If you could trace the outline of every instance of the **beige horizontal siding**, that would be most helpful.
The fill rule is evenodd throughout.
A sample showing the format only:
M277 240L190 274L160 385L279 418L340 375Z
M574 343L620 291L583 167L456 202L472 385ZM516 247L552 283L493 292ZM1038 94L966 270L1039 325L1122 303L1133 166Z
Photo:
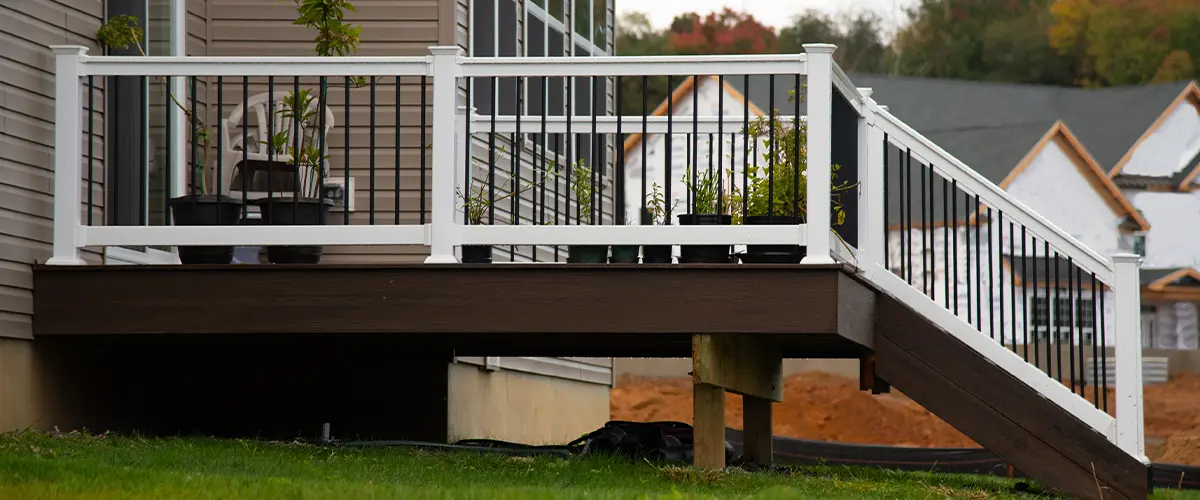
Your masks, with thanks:
M102 0L10 0L0 3L0 78L0 199L4 200L0 205L0 337L29 338L32 332L32 279L30 264L48 259L52 240L54 112L54 56L49 45L71 44L88 46L94 53L98 50L91 38L102 22ZM92 195L99 205L102 200L103 118L103 85L98 81L95 93L97 113L92 116L97 131L92 144L97 160L93 165ZM86 138L80 137L83 154L87 154ZM97 262L97 254L88 252L84 257ZM81 88L85 107L88 94ZM87 198L85 183L83 197Z
M394 77L375 78L374 131L370 126L372 111L369 87L350 90L350 107L346 108L344 80L333 74L328 92L328 106L334 111L335 127L327 136L330 176L344 177L347 163L355 183L355 211L350 216L350 224L369 224L372 198L375 206L375 224L394 224L397 207L403 224L419 223L421 210L421 86L419 77L403 77L398 97ZM209 49L211 55L242 55L305 56L314 54L312 29L291 24L295 17L295 4L270 0L210 0ZM402 56L429 55L429 47L438 44L438 0L375 0L354 2L357 12L348 12L346 22L363 25L359 56ZM429 252L425 246L398 246L394 247L326 247L323 263L359 262L380 263L421 261ZM242 101L242 81L234 79L223 84L221 116L226 116ZM277 95L282 96L294 88L293 78L276 78L274 84ZM249 95L266 92L268 87L265 78L250 81ZM399 122L400 174L396 174L397 118ZM301 87L316 90L319 79L301 79ZM343 213L333 212L330 223L342 224ZM432 79L428 79L427 103L432 104ZM370 192L372 155L374 159L374 192ZM427 129L433 123L430 113L425 116ZM214 104L216 90L212 88L209 101ZM209 116L213 125L219 124L219 117ZM370 146L373 134L375 142L374 155ZM398 118L396 108L397 98L401 105ZM400 189L398 204L396 194L397 181Z

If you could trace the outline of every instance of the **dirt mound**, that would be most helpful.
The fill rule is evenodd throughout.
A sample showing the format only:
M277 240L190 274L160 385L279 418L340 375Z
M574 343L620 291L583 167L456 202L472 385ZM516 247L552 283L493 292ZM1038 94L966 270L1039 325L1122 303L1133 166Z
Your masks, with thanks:
M808 439L854 443L931 447L975 447L975 443L923 408L900 394L874 395L858 390L858 381L819 372L810 372L792 376L785 381L784 402L775 404L773 410L773 432L778 435ZM611 415L612 419L640 421L673 420L692 423L692 398L690 378L668 379L621 376L612 392ZM727 393L726 406L726 425L740 429L742 416L741 397Z
M776 435L837 442L925 447L974 447L978 445L919 405L899 393L874 396L859 390L857 380L819 372L808 372L790 376L785 380L784 402L775 404L773 410L773 430ZM1144 387L1147 453L1152 460L1179 464L1200 465L1200 374L1172 374L1169 383ZM611 394L611 418L619 420L645 421L670 420L692 423L691 378L650 378L625 375L619 378ZM742 412L741 397L726 395L726 425L740 429ZM1111 413L1115 407L1115 393L1109 390L1107 395ZM1093 390L1089 388L1084 392L1092 399Z

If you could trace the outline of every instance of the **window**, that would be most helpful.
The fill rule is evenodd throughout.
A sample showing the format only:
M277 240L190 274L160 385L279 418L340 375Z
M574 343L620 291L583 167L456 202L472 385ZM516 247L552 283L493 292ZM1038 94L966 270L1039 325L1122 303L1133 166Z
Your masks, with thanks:
M1136 233L1133 237L1133 253L1140 256L1146 256L1146 251L1145 247L1146 243L1146 235L1142 233Z
M1085 342L1091 342L1093 334L1095 314L1094 303L1090 298L1077 298L1072 302L1067 290L1062 290L1050 293L1057 296L1052 299L1045 297L1036 297L1030 301L1030 324L1035 333L1035 338L1039 340L1049 339L1053 330L1056 341L1071 342L1072 330ZM1049 319L1054 318L1053 325Z
M1152 305L1144 305L1141 312L1142 330L1142 347L1149 347L1153 346L1153 341L1157 324L1157 307Z

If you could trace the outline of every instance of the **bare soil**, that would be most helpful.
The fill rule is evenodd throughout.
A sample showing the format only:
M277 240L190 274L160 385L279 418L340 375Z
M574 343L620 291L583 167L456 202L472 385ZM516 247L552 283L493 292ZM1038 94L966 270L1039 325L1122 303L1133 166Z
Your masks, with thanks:
M807 439L851 443L927 447L978 447L976 443L916 403L894 390L891 394L875 395L859 390L857 380L819 372L808 372L789 376L785 382L784 402L773 405L773 431L777 435ZM1200 465L1200 374L1172 374L1169 383L1144 387L1147 452L1152 461L1195 465ZM650 378L625 375L619 378L611 394L611 418L615 420L647 421L668 420L692 423L692 395L690 378ZM726 401L726 425L741 429L742 406L740 396L728 394ZM1107 394L1109 407L1115 407L1113 392ZM1090 400L1094 398L1092 388L1084 390Z

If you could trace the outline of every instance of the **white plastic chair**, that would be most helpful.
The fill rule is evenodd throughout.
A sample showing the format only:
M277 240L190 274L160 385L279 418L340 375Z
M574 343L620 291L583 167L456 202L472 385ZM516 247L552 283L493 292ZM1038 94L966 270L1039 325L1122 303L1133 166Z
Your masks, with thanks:
M286 97L292 89L275 89L272 96L265 92L250 96L244 104L251 112L247 113L240 102L221 123L220 132L223 136L221 158L223 169L218 184L221 188L221 193L241 199L244 184L251 188L245 192L247 199L266 198L269 192L263 190L256 190L255 186L265 185L267 173L254 169L255 178L248 179L243 183L242 177L250 172L246 165L242 165L243 157L251 164L265 164L269 160L279 164L292 164L291 154L277 152L269 155L268 150L271 139L269 132L286 134L289 149L295 144L295 120L281 115ZM334 112L325 105L325 143L328 151L328 133L334 126ZM269 193L272 197L291 196L294 191L289 182L286 188ZM316 176L301 175L300 192L305 192L305 184L317 181ZM305 129L303 141L314 141L316 126ZM308 109L314 109L318 104L317 99L312 99ZM323 168L327 174L329 170L328 160L324 160ZM268 115L268 101L270 97L274 98ZM243 128L247 129L244 137L249 143L243 145ZM284 171L280 174L291 177L292 171ZM211 172L210 178L216 175L215 167ZM249 116L254 116L254 122L250 123ZM273 118L273 123L267 121Z

